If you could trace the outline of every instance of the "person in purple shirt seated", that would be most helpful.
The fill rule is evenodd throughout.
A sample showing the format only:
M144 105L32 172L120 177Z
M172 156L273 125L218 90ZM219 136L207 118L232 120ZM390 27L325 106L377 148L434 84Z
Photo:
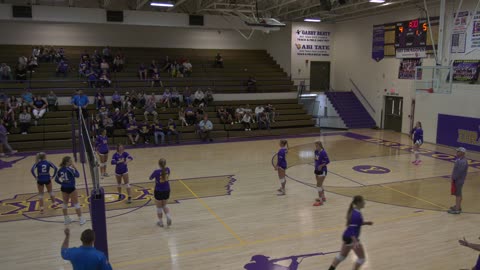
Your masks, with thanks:
M154 136L154 141L156 146L157 145L159 144L158 139L159 135L161 139L161 144L164 144L165 142L165 133L164 133L162 124L157 120L155 120L153 124L151 126L151 130Z
M159 220L157 223L160 227L164 227L162 217L164 212L167 220L167 226L170 226L172 223L172 221L169 208L167 206L168 200L170 196L170 186L169 182L170 170L166 165L166 160L163 158L161 158L158 163L160 168L154 171L151 175L149 179L151 180L155 180L155 189L154 194L157 211L157 216Z
M421 162L421 161L419 157L420 151L419 153L420 148L423 143L423 131L421 122L417 121L416 124L415 128L411 131L411 134L414 145L413 149L414 151L415 156L415 160L411 163L418 166Z
M286 174L287 164L286 155L288 152L288 141L284 139L283 139L279 141L280 148L277 154L277 163L278 164L274 165L274 169L278 172L278 176L281 184L281 186L277 191L280 193L277 195L285 195L286 189L285 191L286 181Z
M141 80L147 80L147 70L144 64L143 63L139 66L138 71L138 75L140 79Z
M75 248L69 248L70 231L69 227L64 230L65 238L61 248L61 255L64 260L70 261L72 265L74 270L113 270L105 255L103 252L99 251L94 247L95 235L94 231L91 229L87 229L82 232L81 236L82 246Z
M131 187L129 183L128 167L127 166L128 163L133 160L133 157L128 153L124 151L124 146L121 144L117 144L117 151L112 157L111 165L115 165L115 171L117 183L118 197L119 201L121 199L122 189L122 180L127 191L128 197L127 203L129 204L132 202L131 193Z
M150 126L147 120L146 120L138 126L139 132L143 138L145 144L149 144L151 131L150 128Z
M176 143L179 144L179 133L177 130L176 125L173 119L170 118L168 121L167 125L166 129L167 128L166 132L167 134L167 141L170 145L171 141L171 137L173 134L176 138Z
M101 88L96 92L95 96L95 100L96 108L97 110L101 108L102 107L106 106L105 94L104 94L102 89Z
M119 110L122 106L122 99L120 95L119 96L118 91L115 91L112 96L112 105L114 109L119 108Z
M365 207L365 201L362 196L357 195L353 199L349 207L347 214L347 227L343 234L343 242L342 247L340 253L336 256L329 269L330 270L335 270L338 265L348 256L349 252L353 249L358 258L356 261L353 269L358 270L365 262L365 254L364 249L362 245L359 240L362 225L373 225L373 222L367 222L363 220L362 214L360 210Z
M129 117L129 120L127 125L126 126L127 136L129 139L131 144L135 146L139 139L139 131L138 126L134 118Z
M317 184L317 189L319 197L315 201L314 206L319 206L326 202L326 199L323 187L323 184L327 174L327 166L330 162L327 154L323 146L322 142L318 141L314 143L316 148L315 153L315 166L314 173L316 178Z
M108 173L106 171L109 150L108 143L107 131L108 130L104 129L100 131L100 135L97 136L95 143L95 149L99 157L100 161L100 173L103 180L103 177L109 177Z
M480 251L480 244L476 244L470 243L464 238L461 240L459 240L459 244L463 246L465 246L477 251ZM474 270L480 270L480 255L479 255L475 266L471 269Z
M119 108L115 108L115 110L110 116L113 122L114 126L114 128L118 129L122 129L124 128L123 119L123 114L121 113Z
M17 150L13 150L9 144L8 141L8 136L7 138L8 133L6 128L4 125L4 121L1 117L0 120L0 157L2 157L9 156L9 155L17 153Z
M61 73L65 78L67 76L68 70L68 63L66 61L62 60L61 60L57 66L56 73L57 78Z

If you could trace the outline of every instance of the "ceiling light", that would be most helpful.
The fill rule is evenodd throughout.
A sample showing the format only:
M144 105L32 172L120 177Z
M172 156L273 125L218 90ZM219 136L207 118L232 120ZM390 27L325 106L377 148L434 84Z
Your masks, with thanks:
M315 19L309 18L305 18L304 21L307 22L321 22L321 19Z
M174 7L174 4L170 2L151 2L150 4L151 6L162 7Z
M385 0L369 0L370 3L385 3Z

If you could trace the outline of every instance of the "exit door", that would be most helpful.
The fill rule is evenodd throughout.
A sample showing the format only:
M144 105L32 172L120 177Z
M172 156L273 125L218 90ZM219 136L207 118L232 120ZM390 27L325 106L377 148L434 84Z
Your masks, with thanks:
M384 129L389 130L393 130L401 133L402 128L403 110L403 97L385 96L385 101L384 120Z
M310 71L310 90L313 91L328 91L330 88L330 62L320 61L313 61L311 62Z

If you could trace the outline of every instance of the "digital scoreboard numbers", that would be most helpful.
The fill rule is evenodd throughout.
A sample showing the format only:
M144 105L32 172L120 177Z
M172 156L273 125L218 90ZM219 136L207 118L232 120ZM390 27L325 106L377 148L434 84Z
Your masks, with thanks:
M423 47L427 47L427 40L428 24L426 19L415 19L415 20L399 22L395 23L395 48L404 48Z

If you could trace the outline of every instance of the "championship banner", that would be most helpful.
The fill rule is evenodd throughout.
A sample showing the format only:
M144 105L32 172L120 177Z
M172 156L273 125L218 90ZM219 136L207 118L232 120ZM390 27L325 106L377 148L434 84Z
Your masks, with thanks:
M457 17L457 18L454 23L452 35L451 52L452 53L465 53L466 48L467 28L467 24L470 16L470 12L469 11L465 11L463 12L459 12L458 15L454 13L454 18Z
M415 79L415 74L416 68L417 66L421 66L422 62L420 58L416 58L412 59L402 59L401 63L400 63L398 79L408 79L412 80ZM417 79L421 79L421 73L419 73Z
M453 64L453 81L460 81L467 82L476 81L478 80L479 72L480 60L455 60Z
M437 137L436 141L438 145L439 144L455 147L465 147L467 150L480 151L480 118L475 118L458 116L442 114L438 114L437 133Z
M480 11L477 11L473 16L472 22L470 24L469 29L467 29L467 44L468 52L478 49L480 49Z
M373 59L378 62L382 60L384 58L385 54L385 47L384 49L385 43L385 26L383 25L377 25L373 27L373 31L372 50L372 59Z
M427 51L425 47L417 47L415 48L397 48L396 51L396 58L401 58L399 59L406 58L426 58L427 56Z

